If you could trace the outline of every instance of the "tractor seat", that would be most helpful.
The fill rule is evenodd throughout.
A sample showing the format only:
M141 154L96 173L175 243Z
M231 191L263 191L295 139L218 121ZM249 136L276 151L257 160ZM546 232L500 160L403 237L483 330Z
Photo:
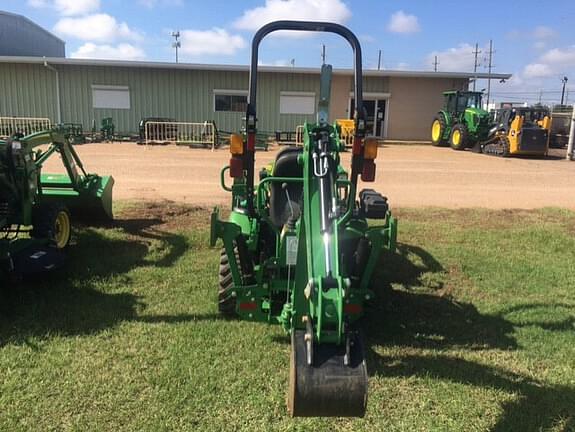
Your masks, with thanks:
M273 170L273 176L278 177L299 178L303 178L303 167L297 163L298 156L302 154L302 147L287 147L277 154ZM286 192L282 186L282 182L272 182L270 190L270 218L272 222L276 227L281 228L288 220L291 214L290 205ZM299 218L301 212L303 189L303 183L287 183L287 191L289 195L295 219Z

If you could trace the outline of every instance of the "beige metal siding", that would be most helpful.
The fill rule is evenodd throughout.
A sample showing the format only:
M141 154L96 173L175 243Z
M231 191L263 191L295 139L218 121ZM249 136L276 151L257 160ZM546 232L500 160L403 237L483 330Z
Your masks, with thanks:
M57 121L56 106L56 80L54 72L41 65L26 65L0 64L0 116L35 117L47 117L53 122Z
M467 88L468 79L451 79L439 78L435 79L419 78L403 78L391 77L389 91L391 95L388 105L389 112L388 117L388 139L407 140L430 140L430 124L436 112L441 109L443 102L442 91Z
M242 125L243 112L214 112L214 89L248 90L248 73L235 71L186 70L104 66L70 65L56 65L59 72L62 121L82 123L85 129L90 129L94 120L98 129L102 118L112 116L118 132L135 132L142 117L170 117L180 121L198 122L214 120L220 130L237 131ZM376 77L364 77L364 92L369 93L390 93L388 121L388 137L392 139L406 139L429 140L429 124L434 114L442 105L442 90L466 87L467 79ZM46 117L57 122L55 73L42 65L2 63L0 67L0 115ZM260 76L258 92L258 125L260 131L293 130L305 121L315 121L315 115L279 114L280 92L285 91L314 92L319 98L319 73L262 72ZM130 109L93 109L92 85L107 85L128 86L130 90ZM333 75L330 119L349 117L348 108L350 93L353 89L352 76Z

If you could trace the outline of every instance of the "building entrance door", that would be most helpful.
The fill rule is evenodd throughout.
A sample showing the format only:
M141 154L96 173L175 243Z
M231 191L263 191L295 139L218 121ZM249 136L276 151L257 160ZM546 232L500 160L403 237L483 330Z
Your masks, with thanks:
M384 138L386 130L385 125L387 103L387 99L373 99L369 98L364 100L364 106L367 112L366 125L366 135ZM355 102L354 98L351 98L349 108L350 118L353 118Z

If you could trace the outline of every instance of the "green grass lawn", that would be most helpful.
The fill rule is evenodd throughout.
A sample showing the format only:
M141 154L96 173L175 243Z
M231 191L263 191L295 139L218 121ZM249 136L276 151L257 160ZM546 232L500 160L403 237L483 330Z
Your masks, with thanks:
M439 209L400 210L399 253L384 257L387 266L378 274L378 299L372 304L365 322L370 377L368 410L365 419L289 419L284 402L287 389L289 342L280 327L221 319L216 312L218 250L208 248L208 211L167 204L160 206L124 206L116 223L110 228L85 228L79 231L66 269L5 292L0 309L0 431L58 430L135 431L190 430L207 431L234 430L475 431L575 431L575 213L556 209L532 211L443 210Z

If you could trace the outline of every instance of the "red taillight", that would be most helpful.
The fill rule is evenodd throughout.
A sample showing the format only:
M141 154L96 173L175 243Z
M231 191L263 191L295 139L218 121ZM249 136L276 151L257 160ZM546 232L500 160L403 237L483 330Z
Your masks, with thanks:
M358 155L362 154L362 138L358 137L354 137L352 152L353 155Z
M251 133L247 135L247 150L252 152L255 151L255 147L256 137L254 133Z
M344 313L349 314L358 314L362 313L362 309L363 311L362 305L358 304L353 304L349 303L351 304L346 304L344 307Z
M229 166L230 168L229 173L230 171L230 176L233 178L241 178L243 175L243 161L241 157L239 157L233 156L230 160Z
M243 303L239 303L239 309L245 311L252 311L257 309L257 303L255 302L241 302Z
M376 166L374 161L371 159L364 159L363 163L363 167L361 177L362 181L367 182L373 182L375 179Z

